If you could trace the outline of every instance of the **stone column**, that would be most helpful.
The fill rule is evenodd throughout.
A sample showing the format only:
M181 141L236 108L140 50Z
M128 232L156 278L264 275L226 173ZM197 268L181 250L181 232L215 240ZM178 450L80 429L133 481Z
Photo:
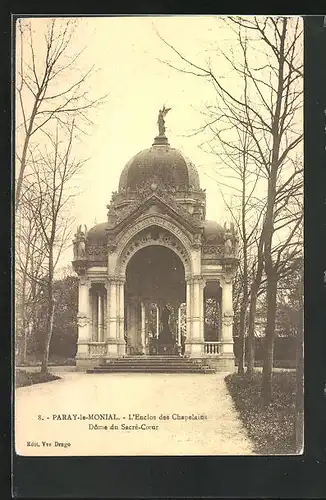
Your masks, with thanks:
M98 316L97 297L97 293L93 290L95 289L91 288L91 300L92 320L92 339L93 341L97 341L97 334Z
M194 280L194 292L193 294L194 304L192 320L193 325L192 326L193 329L192 334L192 344L193 342L192 353L194 354L201 355L203 352L204 337L203 336L203 297L204 283L201 277L196 277Z
M117 300L118 296L117 289L117 280L111 277L108 282L107 303L107 351L109 356L113 357L118 355L118 340L117 335L118 331L117 324Z
M104 339L103 340L104 314L104 306L104 302L103 291L99 289L98 294L98 322L97 341L101 343Z
M144 302L141 302L141 338L142 350L143 354L146 354L146 308Z
M227 279L223 278L221 281L222 293L222 313L221 346L221 354L225 354L232 357L233 355L233 316L232 293L232 283L231 279Z
M196 277L192 279L188 290L188 281L187 284L187 329L186 350L186 354L192 357L201 357L203 354L204 345L203 326L203 295L204 283L201 277ZM190 315L188 312L188 303L190 303ZM190 336L188 333L188 326L189 324Z
M160 312L159 307L156 303L156 336L157 340L159 338L160 326Z
M178 308L178 345L180 348L181 344L181 303Z
M120 279L117 286L118 299L118 303L117 334L118 354L122 356L126 354L126 343L124 337L124 285L125 281L124 279Z
M135 301L131 299L128 305L128 321L127 325L128 331L128 343L130 350L129 354L133 354L137 351L139 347L138 334L138 330L137 309L137 305Z
M202 279L200 283L200 334L201 342L204 342L204 330L205 312L205 306L204 293L206 284L205 280Z
M192 280L188 279L186 283L186 343L191 340L192 336L191 328L192 324L191 320L192 310Z
M76 359L83 359L88 357L89 350L88 347L89 341L90 343L92 339L91 320L91 313L90 296L89 292L90 286L89 281L84 277L79 278L78 301L78 333L77 350Z

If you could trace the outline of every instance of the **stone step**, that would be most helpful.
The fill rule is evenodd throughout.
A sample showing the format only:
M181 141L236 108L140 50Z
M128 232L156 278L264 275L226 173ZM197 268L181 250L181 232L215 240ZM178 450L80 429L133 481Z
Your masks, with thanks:
M211 373L215 373L215 370L213 368L203 367L192 367L183 368L185 367L176 368L152 367L148 368L144 367L108 367L104 369L96 368L87 370L87 374L98 373L96 374L103 373L198 373L202 374Z
M167 362L159 361L155 363L151 362L141 361L137 362L131 361L129 362L109 362L105 364L101 364L101 366L110 366L114 364L125 365L133 364L136 365L142 365L153 366L160 365L169 366L173 365L188 366L193 366L194 363L184 362L186 363L178 362Z
M126 356L126 357L107 360L106 363L87 370L87 373L107 373L122 372L126 373L130 372L147 373L215 373L215 370L211 367L207 366L205 362L197 362L189 358L185 358L178 356Z
M210 369L209 367L193 366L165 366L163 365L159 366L137 365L110 365L112 366L101 367L97 366L93 368L100 372L104 372L107 370L125 370L134 369L146 371L151 371L155 369L157 370L170 371L176 370L178 371L197 370Z
M108 366L145 366L164 366L162 367L169 366L167 367L176 366L185 367L190 366L188 367L197 366L202 366L206 363L199 363L188 361L172 361L166 362L164 361L148 362L144 360L134 361L135 360L129 361L112 361L105 364L99 366L104 368Z
M182 358L179 356L172 357L164 356L150 356L146 357L142 356L130 356L130 358L119 358L107 359L106 362L108 363L116 361L122 362L123 361L127 362L132 361L138 362L141 361L145 361L148 363L156 363L160 361L167 363L171 361L175 362L176 361L181 361L179 362L184 363L188 362L192 363L195 361L189 358Z

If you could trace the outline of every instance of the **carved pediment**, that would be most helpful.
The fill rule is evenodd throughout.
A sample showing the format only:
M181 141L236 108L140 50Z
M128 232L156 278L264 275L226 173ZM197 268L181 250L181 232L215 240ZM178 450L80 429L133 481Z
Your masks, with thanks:
M138 202L124 209L118 217L118 222L115 228L116 231L128 224L131 224L143 215L150 214L164 214L178 221L191 232L198 232L198 227L201 227L201 222L197 219L183 207L179 204L171 197L165 194L163 198L156 193L151 193L146 199L141 202Z
M154 203L148 207L143 213L145 214L149 213L150 214L158 214L165 213L165 211L162 206L160 206L156 203Z

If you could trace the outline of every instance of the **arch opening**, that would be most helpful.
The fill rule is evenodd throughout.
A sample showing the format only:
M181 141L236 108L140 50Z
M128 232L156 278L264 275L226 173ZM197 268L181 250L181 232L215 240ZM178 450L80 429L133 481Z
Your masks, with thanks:
M120 250L117 262L116 273L121 276L125 276L128 263L132 256L142 248L150 246L158 246L165 247L172 250L180 259L183 265L185 273L188 277L192 272L192 267L191 256L189 250L181 239L168 229L160 225L150 224L139 231L128 240L124 242L122 249Z
M185 269L180 257L171 249L158 245L150 245L138 250L129 260L126 269L125 294L125 335L128 354L177 354L183 351L184 337L182 333L182 312L184 308L180 307L185 301Z

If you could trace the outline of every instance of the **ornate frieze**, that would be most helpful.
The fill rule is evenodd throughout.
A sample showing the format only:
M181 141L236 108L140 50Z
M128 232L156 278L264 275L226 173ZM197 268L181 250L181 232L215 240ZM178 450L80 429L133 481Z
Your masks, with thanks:
M107 245L103 244L100 245L88 245L87 248L87 252L88 256L93 257L93 256L99 258L97 257L103 256L104 259L107 255Z
M176 236L167 231L163 228L154 229L149 227L137 233L121 253L119 261L120 268L124 268L133 254L137 252L141 248L151 245L161 245L172 249L178 254L188 271L191 269L190 258L185 247Z
M185 232L172 222L166 219L163 215L161 216L157 215L157 216L150 215L145 217L126 231L119 237L118 242L118 251L122 251L130 239L136 235L143 230L151 226L158 226L164 229L166 229L179 239L184 246L184 247L188 249L191 243L189 239L185 234Z
M202 253L204 257L213 258L222 258L223 256L223 246L208 245L204 245L202 248Z

